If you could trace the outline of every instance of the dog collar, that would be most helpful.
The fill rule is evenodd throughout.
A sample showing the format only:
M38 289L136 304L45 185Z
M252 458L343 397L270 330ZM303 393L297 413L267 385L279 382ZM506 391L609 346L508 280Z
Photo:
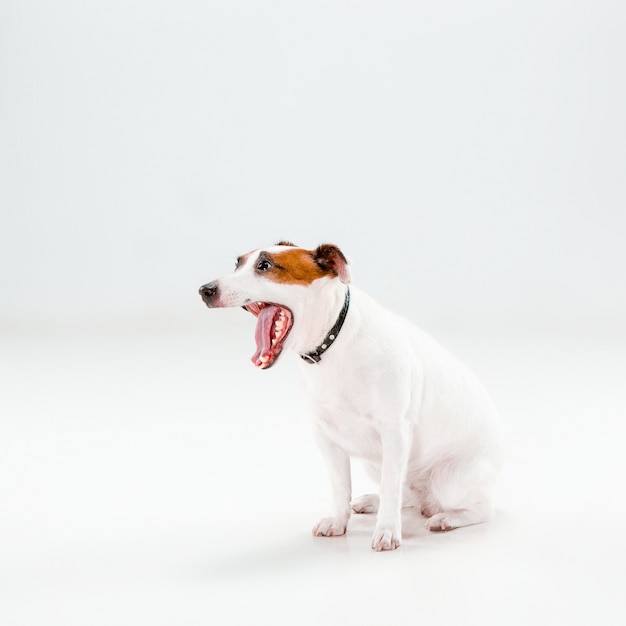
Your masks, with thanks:
M335 324L327 334L320 345L317 346L314 350L304 354L300 354L300 357L306 362L310 364L319 363L322 355L332 344L337 337L342 327L348 312L350 301L350 291L348 286L346 292L345 299L343 307Z

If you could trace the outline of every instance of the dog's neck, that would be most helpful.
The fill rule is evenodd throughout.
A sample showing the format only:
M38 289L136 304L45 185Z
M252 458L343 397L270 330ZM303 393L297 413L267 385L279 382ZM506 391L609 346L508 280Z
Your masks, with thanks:
M336 279L329 281L323 278L307 288L306 298L292 308L294 316L294 327L287 340L286 348L299 354L305 354L316 351L317 347L323 345L325 339L331 332L340 317L346 301L347 286Z
M301 358L306 362L311 364L315 364L320 362L323 354L331 347L339 334L346 318L349 309L350 299L350 288L346 287L345 297L343 306L333 327L327 333L324 338L318 346L312 350L304 353L300 353Z

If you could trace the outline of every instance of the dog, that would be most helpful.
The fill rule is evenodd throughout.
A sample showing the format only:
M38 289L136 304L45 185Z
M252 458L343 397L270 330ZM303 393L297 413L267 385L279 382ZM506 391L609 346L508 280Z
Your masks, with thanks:
M257 345L252 361L259 370L272 367L285 349L297 352L304 386L313 410L316 440L328 467L331 481L332 511L313 527L313 535L327 537L345 535L351 513L377 513L371 548L377 551L394 550L402 544L401 508L418 506L430 531L445 531L487 521L493 513L493 490L501 461L499 423L496 411L483 385L461 362L418 327L384 308L363 292L351 285L351 269L344 253L334 244L324 244L310 251L283 240L276 245L252 251L237 258L235 272L201 286L199 293L208 308L242 307L257 317L255 336ZM380 484L379 496L368 494L352 501L350 458L363 459L370 475Z

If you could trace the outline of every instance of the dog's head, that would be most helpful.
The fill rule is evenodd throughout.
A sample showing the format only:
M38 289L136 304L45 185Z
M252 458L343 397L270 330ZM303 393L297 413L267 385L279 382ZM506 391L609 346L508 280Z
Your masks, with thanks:
M319 329L327 328L337 302L342 302L345 289L339 290L341 283L349 284L351 279L349 266L345 256L337 246L325 243L312 251L298 247L290 242L281 241L274 246L249 252L237 258L235 272L204 285L199 290L202 299L209 308L242 307L257 317L255 336L257 347L251 361L259 368L266 369L272 366L286 345L291 342L295 349L305 349L315 343Z

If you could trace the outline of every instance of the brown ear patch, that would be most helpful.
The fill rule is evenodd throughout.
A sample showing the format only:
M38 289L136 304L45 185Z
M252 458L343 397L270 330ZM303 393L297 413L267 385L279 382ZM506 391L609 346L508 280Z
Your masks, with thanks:
M331 272L340 278L342 282L349 284L350 280L350 272L348 268L348 262L345 256L339 248L333 244L321 244L315 251L315 258L318 265L326 272Z
M347 264L347 260L339 248L332 244L322 244L316 249L315 254L316 261L321 268L327 271L332 271L338 274L337 267L340 263Z

